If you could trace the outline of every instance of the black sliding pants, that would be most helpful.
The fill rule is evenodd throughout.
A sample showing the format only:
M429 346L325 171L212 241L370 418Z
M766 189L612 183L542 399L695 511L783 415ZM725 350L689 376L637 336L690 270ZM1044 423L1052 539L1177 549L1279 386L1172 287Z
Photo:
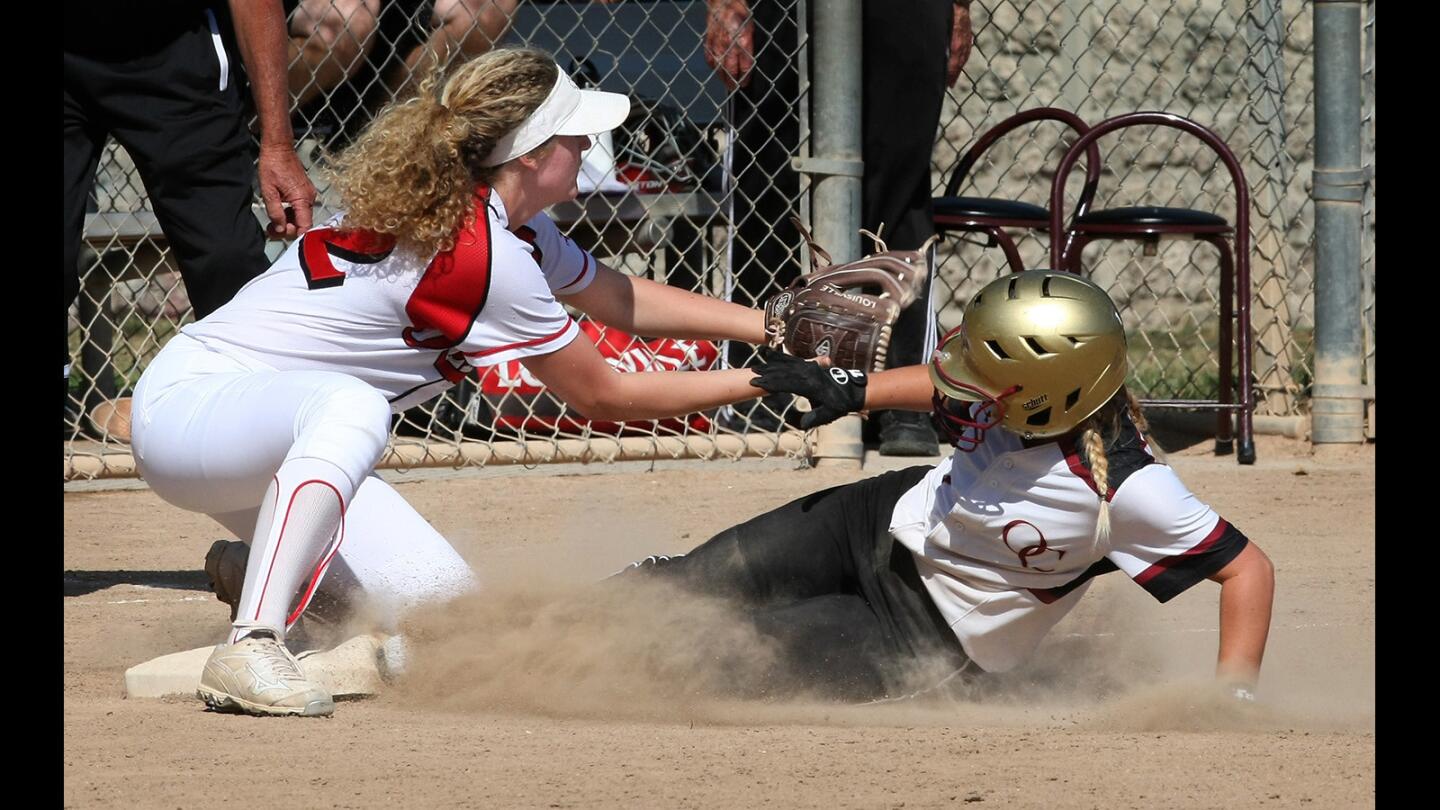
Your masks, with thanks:
M963 668L969 661L921 583L911 553L891 537L887 528L898 497L921 480L930 467L918 466L810 494L720 533L686 555L664 559L636 570L680 584L690 590L733 600L761 633L777 641L781 653L778 672L764 690L771 694L794 690L818 692L838 699L862 700L893 696L916 685L906 675L921 658L938 658L948 672Z

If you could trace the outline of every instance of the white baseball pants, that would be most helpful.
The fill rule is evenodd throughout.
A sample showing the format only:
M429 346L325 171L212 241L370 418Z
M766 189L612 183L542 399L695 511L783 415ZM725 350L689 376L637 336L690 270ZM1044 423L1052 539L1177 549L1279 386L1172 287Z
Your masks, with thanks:
M159 497L186 510L206 513L252 546L231 642L253 629L268 629L283 637L333 568L325 588L351 603L363 600L393 624L403 610L428 601L448 598L475 586L474 574L452 547L395 490L372 473L388 440L391 410L384 396L348 374L316 371L278 371L214 352L183 333L175 335L143 374L132 401L132 446L141 474Z

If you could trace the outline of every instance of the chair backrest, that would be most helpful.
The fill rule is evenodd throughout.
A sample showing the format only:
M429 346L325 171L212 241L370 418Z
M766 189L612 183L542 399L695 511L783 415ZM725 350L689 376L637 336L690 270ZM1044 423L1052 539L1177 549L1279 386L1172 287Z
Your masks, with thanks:
M1023 125L1040 120L1055 120L1067 125L1082 137L1091 129L1079 116L1066 110L1052 107L1041 107L1020 112L1007 118L985 132L963 155L946 184L944 196L956 196L962 183L983 152L1005 134ZM1087 165L1086 182L1079 199L1076 215L1081 215L1088 209L1098 184L1100 173L1100 164L1098 148L1092 141L1087 153Z
M1100 138L1119 129L1136 126L1166 126L1190 133L1216 152L1229 170L1236 193L1237 206L1235 235L1237 264L1248 269L1248 238L1249 192L1242 170L1233 152L1214 132L1192 120L1175 114L1155 111L1142 111L1116 115L1095 125L1068 149L1062 158L1052 184L1050 199L1051 233L1051 267L1060 267L1070 240L1070 234L1057 238L1064 219L1064 195L1065 181L1083 150L1087 161L1087 179L1092 166L1098 165L1095 145ZM1084 213L1077 208L1076 217Z

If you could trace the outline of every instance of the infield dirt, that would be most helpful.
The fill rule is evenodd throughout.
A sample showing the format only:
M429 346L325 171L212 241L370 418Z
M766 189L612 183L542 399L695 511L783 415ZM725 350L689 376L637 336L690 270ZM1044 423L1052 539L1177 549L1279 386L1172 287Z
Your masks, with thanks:
M1277 598L1258 705L1240 708L1212 695L1206 682L1215 656L1218 588L1205 582L1162 606L1121 575L1103 576L1029 663L1004 681L921 700L870 706L844 706L808 700L740 701L712 697L723 681L764 660L765 648L715 604L647 592L600 598L587 585L647 554L687 551L715 532L803 494L897 466L891 459L860 472L785 469L774 463L684 463L649 471L566 468L386 475L458 548L487 584L484 592L414 617L413 673L402 684L372 699L343 702L331 720L263 719L208 713L195 699L125 700L123 670L154 656L213 643L224 633L228 613L207 590L200 564L210 543L225 533L206 518L168 506L146 490L68 492L65 497L64 802L67 807L193 807L242 796L248 807L932 807L982 803L992 807L1363 807L1375 804L1375 474L1373 445L1312 458L1306 444L1262 436L1255 467L1209 456L1203 443L1170 456L1190 488L1260 544L1277 566ZM705 666L721 649L732 651L724 671Z

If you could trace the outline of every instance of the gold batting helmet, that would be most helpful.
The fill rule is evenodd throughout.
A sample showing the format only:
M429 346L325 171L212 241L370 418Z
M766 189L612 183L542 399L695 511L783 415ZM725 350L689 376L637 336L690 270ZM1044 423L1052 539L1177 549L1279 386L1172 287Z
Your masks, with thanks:
M999 424L1027 439L1057 437L1075 429L1107 402L1123 385L1127 369L1125 335L1117 309L1106 292L1089 280L1067 272L1039 269L1004 276L986 285L967 303L960 326L945 336L932 358L929 374L936 389L935 414L937 423L957 446L970 451L983 440L984 431Z

